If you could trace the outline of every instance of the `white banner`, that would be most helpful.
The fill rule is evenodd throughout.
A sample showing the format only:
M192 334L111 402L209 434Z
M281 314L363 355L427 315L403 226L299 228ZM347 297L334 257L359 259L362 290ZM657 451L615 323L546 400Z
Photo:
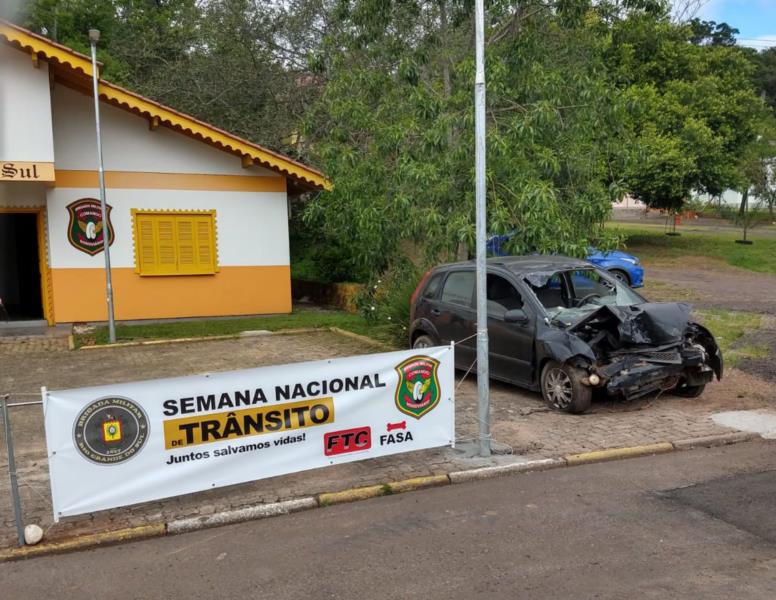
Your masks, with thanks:
M76 515L341 463L386 455L454 444L454 362L452 346L377 354L220 373L57 391L44 391L44 409L54 517Z

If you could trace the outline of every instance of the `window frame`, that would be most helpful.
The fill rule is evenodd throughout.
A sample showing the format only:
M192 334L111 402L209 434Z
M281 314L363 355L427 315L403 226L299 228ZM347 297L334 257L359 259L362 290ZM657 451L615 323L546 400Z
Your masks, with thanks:
M488 317L502 321L504 321L504 315L510 310L515 310L513 309L508 309L498 302L487 297L487 292L488 288L487 283L487 278L494 277L498 277L508 284L517 294L522 305L518 308L529 314L525 311L526 303L524 295L512 279L503 273L489 270L486 276L486 304ZM492 302L500 307L504 310L496 312L490 304Z
M448 271L448 272L443 281L438 292L439 301L448 305L468 309L475 309L476 285L476 272L472 269L456 269ZM450 277L456 274L459 274L464 273L471 274L474 278L472 293L467 304L462 304L444 299L444 289Z
M135 273L142 277L162 277L201 276L214 275L220 271L218 256L217 221L217 211L213 209L142 209L132 208L131 212L132 222ZM176 243L176 271L159 273L143 272L141 258L141 243L138 217L145 216L170 217L173 221L175 217L209 217L211 222L210 250L212 258L211 268L192 272L181 272L178 262L180 245Z

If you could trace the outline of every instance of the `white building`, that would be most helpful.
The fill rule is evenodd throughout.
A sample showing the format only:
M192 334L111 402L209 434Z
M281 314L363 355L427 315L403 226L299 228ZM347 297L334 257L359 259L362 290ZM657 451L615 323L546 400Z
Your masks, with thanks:
M99 88L116 319L134 319L291 312L287 195L331 187L323 175L318 171L100 79ZM91 59L10 23L0 21L0 298L11 319L46 319L49 323L105 320L107 315L93 102Z

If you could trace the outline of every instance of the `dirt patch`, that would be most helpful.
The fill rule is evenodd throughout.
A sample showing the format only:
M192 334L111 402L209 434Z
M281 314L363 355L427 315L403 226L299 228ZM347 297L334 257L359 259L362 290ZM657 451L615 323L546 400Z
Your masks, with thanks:
M776 315L776 276L737 269L717 260L687 257L678 262L670 261L650 263L646 265L644 296L659 301L681 301L690 302L695 306L701 308L723 308L729 310L744 311Z
M776 382L776 317L769 316L765 316L763 322L762 328L754 334L746 336L739 341L737 345L746 344L756 348L766 350L766 355L760 358L752 358L741 361L738 365L738 368L745 372L750 373L770 382Z

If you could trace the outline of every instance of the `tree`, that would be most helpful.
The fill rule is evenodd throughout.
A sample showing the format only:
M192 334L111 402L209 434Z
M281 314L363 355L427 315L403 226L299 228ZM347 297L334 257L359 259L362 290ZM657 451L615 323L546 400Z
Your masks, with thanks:
M747 147L740 164L742 187L751 196L758 199L758 203L768 209L771 222L774 218L774 209L776 205L776 118L766 112L760 122L758 137ZM742 204L738 212L742 215L746 212L747 206L746 200L742 198Z
M764 50L760 51L751 50L750 55L751 59L755 66L753 81L757 91L763 94L766 101L776 115L776 46Z
M452 257L460 241L474 242L472 89L474 74L471 11L467 3L448 0L418 0L396 3L368 0L340 2L338 34L327 37L317 61L327 85L309 118L306 136L316 157L335 181L334 192L310 202L306 215L331 236L349 240L352 250L351 259L363 274L381 269L409 248L420 248L428 260ZM592 241L607 247L613 239L603 227L613 200L622 194L621 169L626 149L619 141L624 110L621 93L608 82L603 52L606 28L601 11L591 2L566 2L549 11L543 2L505 2L491 4L488 31L488 153L489 218L492 232L518 228L511 250L515 252L544 251L583 255Z
M694 45L691 27L676 26L666 15L656 18L634 14L614 26L610 54L611 65L618 80L628 91L634 152L628 167L626 181L631 193L652 207L675 211L679 210L692 191L720 195L725 189L737 187L740 176L738 164L745 148L756 136L755 126L763 105L751 85L752 65L743 49L726 45Z
M707 21L694 18L689 23L691 34L689 38L690 42L697 45L708 45L731 46L737 45L735 36L739 33L738 29L730 27L726 22L718 23L714 21Z

